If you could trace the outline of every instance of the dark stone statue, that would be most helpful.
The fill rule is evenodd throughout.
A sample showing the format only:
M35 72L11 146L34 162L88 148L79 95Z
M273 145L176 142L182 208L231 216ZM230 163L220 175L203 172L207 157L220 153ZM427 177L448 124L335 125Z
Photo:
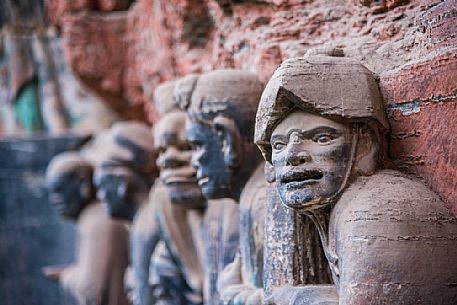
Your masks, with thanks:
M94 179L95 185L97 189L97 196L107 207L108 212L112 217L125 220L132 221L135 214L139 207L147 203L149 190L157 174L155 166L156 153L154 147L152 134L147 126L137 122L122 122L114 125L107 136L111 139L111 143L104 148L110 150L99 158L96 164Z
M167 82L157 87L155 91L155 107L161 118L154 127L155 148L158 152L157 166L160 171L160 181L156 183L150 197L151 202L155 208L155 214L160 225L163 243L154 254L153 282L156 287L155 294L160 304L202 304L203 276L202 267L198 252L198 245L201 244L200 229L203 214L206 207L206 203L198 186L196 176L196 171L190 164L192 151L185 132L185 113L178 108L173 95L175 86L174 82Z
M48 192L50 201L55 207L59 214L66 218L73 220L77 220L82 210L89 204L93 202L95 195L95 190L92 184L92 177L93 167L76 152L68 152L55 157L52 162L48 167L46 179Z
M160 170L160 179L167 190L171 203L190 209L204 209L206 204L201 191L197 183L196 170L191 166L190 161L192 154L192 148L186 137L185 125L186 115L182 110L175 110L163 116L157 123L154 129L155 141L156 148L159 152L159 156L157 160L157 165Z
M70 298L75 300L79 304L110 304L115 305L128 304L127 297L124 292L123 285L124 272L128 264L128 234L124 224L111 220L104 211L100 203L95 201L95 192L92 183L92 165L77 152L67 152L56 156L49 165L46 178L49 191L50 200L63 216L75 220L78 232L79 246L75 263L68 267L62 268L47 267L43 270L47 276L60 282Z
M196 177L203 194L208 201L208 207L204 217L203 228L203 245L202 252L205 270L204 290L205 304L220 304L220 295L216 284L222 269L235 260L235 254L239 247L239 208L237 204L240 200L240 196L249 179L260 163L261 158L252 142L255 112L262 88L256 76L244 71L234 70L218 70L198 76L191 75L177 82L176 97L181 107L187 111L187 137L194 148L192 155L192 164L197 170ZM231 272L225 277L227 281L219 286L223 287L237 283L243 285L244 283L238 275L242 273L241 260L246 263L257 250L244 252L242 247L241 257L235 261ZM258 268L251 268L253 275L245 281L255 285L245 285L246 290L250 290L249 295L253 294L257 283L255 271ZM253 231L248 226L253 224L249 218L250 210L248 206L246 217L241 214L246 231ZM231 294L234 298L241 290Z
M105 205L110 216L130 223L130 236L131 274L130 278L132 282L127 284L131 298L134 304L152 304L153 292L149 280L149 270L151 256L160 237L158 225L153 215L153 210L148 200L150 187L157 175L155 164L157 154L153 144L153 137L149 127L139 122L122 122L115 125L98 141L102 143L95 144L96 152L101 149L105 152L97 156L94 180L97 190L97 197Z
M240 212L240 240L239 251L234 261L225 268L218 279L218 289L223 303L232 305L237 304L262 304L263 300L263 294L264 236L266 213L266 185L264 175L264 164L261 163L249 180L241 194L239 204Z
M389 127L384 111L381 95L372 73L356 61L347 58L315 55L286 60L275 73L264 91L257 115L255 140L266 160L273 165L278 193L283 204L312 221L317 229L332 275L334 285L307 285L277 288L268 300L269 304L454 304L457 300L457 278L457 257L454 253L457 246L457 221L438 197L421 182L397 171L385 169L385 135ZM435 263L430 264L430 256Z

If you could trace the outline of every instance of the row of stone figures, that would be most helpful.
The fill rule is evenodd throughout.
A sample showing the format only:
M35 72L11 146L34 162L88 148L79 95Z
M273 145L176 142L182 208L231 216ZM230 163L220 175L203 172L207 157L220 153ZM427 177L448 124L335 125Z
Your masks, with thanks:
M64 153L55 157L48 167L47 178L50 198L62 215L76 220L79 236L78 258L72 266L63 268L49 267L45 269L47 276L58 280L66 291L67 300L82 304L237 304L448 304L457 305L457 221L435 194L420 181L394 170L386 157L389 126L376 80L370 71L354 59L324 55L307 55L283 61L264 89L255 75L239 70L217 70L162 84L155 90L155 106L161 117L151 131L139 122L123 122L100 134L80 151Z

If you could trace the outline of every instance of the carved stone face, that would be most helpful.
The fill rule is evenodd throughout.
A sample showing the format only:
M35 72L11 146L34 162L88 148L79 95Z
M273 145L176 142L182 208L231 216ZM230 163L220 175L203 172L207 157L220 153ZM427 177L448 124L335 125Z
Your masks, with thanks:
M91 199L91 182L90 177L85 177L85 175L75 170L76 171L68 171L62 172L48 179L47 186L50 202L54 205L60 215L72 219L76 219L84 207Z
M134 175L128 169L121 167L99 167L95 169L94 179L94 183L97 190L97 197L105 206L109 215L114 218L128 220L132 220L136 211L138 204L136 201L135 194L135 181Z
M155 145L159 153L157 160L157 166L160 171L160 179L167 188L171 202L187 208L203 208L205 204L202 194L197 182L196 170L191 165L191 160L192 152L190 144L186 139L185 124L186 114L183 112L175 112L168 114L157 123L154 130Z
M301 111L294 111L285 118L274 130L271 137L272 155L272 162L274 167L278 191L283 203L292 208L303 210L312 210L321 207L326 204L328 199L337 194L343 183L350 163L351 153L351 129L344 125L321 116Z
M192 164L197 170L197 180L204 196L208 199L226 198L230 198L234 195L231 194L230 187L232 180L232 171L229 167L228 160L224 159L223 144L221 138L213 127L207 124L195 121L188 118L186 124L187 134L187 138L194 148L192 156Z

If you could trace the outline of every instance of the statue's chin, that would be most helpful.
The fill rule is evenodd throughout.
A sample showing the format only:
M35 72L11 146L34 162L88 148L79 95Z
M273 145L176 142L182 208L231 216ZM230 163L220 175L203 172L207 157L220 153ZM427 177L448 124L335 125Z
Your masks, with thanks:
M322 208L324 205L321 197L315 197L309 192L285 192L283 193L279 192L282 203L288 207L298 211L304 212Z
M207 185L203 185L202 188L202 194L203 192L205 198L208 199L216 199L227 198L231 198L234 196L233 195L229 189L229 188L224 185L215 187L212 185L211 186Z
M198 190L192 190L180 191L176 190L174 191L169 193L171 203L177 205L178 205L184 208L193 209L200 209L205 207L205 205L204 200L200 191Z

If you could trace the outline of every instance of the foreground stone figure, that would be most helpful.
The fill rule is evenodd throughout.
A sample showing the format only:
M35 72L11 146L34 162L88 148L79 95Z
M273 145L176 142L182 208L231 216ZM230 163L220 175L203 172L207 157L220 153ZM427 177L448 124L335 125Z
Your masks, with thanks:
M124 225L110 219L99 202L95 202L95 192L92 182L93 167L82 156L74 151L57 155L49 164L46 177L50 200L62 215L68 218L76 220L79 242L78 252L76 256L76 262L71 266L64 268L46 268L45 272L48 277L58 280L71 297L79 304L110 304L114 305L129 304L123 289L124 272L128 264L128 234Z
M161 118L154 127L155 148L159 153L157 160L157 166L160 170L160 182L156 183L150 197L150 201L154 204L156 216L160 225L164 245L158 248L154 255L153 282L157 287L155 294L160 304L202 304L203 272L197 249L201 243L200 232L202 217L206 207L206 203L198 186L196 176L196 171L190 164L192 152L190 145L186 138L185 129L186 114L178 108L173 96L175 84L170 81L157 87L155 91L155 108L159 113Z
M385 148L384 134L390 128L384 115L381 96L371 72L352 59L319 56L289 59L279 67L265 89L258 111L255 140L267 161L273 164L278 192L284 204L310 218L318 229L326 257L329 263L335 285L317 285L277 289L267 303L273 304L456 304L457 298L457 267L457 222L437 196L422 183L397 171L381 169ZM430 264L430 256L437 264Z
M97 190L97 197L106 205L109 215L115 219L127 221L130 225L130 240L131 270L133 278L131 297L134 304L152 304L152 287L148 284L150 259L160 236L158 225L153 216L153 208L148 204L149 190L158 173L155 166L156 152L154 148L152 134L148 126L138 122L122 122L114 125L104 139L104 153L99 154L95 171L94 180Z
M236 204L240 199L240 194L251 176L260 163L261 158L252 142L255 112L262 88L256 76L243 71L233 70L221 70L207 73L200 76L189 76L178 82L176 90L176 97L182 108L187 110L187 137L195 148L192 157L192 165L197 168L197 177L199 185L205 198L209 200L203 226L203 252L205 271L205 304L220 304L220 296L216 286L217 281L223 268L234 260L235 253L238 249L239 219L239 209ZM240 276L232 276L226 284L244 284ZM247 233L251 230L247 227L252 224L248 219L245 223ZM250 254L258 252L252 249L251 253L247 253L245 259L250 259ZM241 266L237 263L237 274L241 273ZM258 275L254 274L248 281L254 278L256 283ZM253 268L248 271L256 272L258 268ZM254 286L249 289L259 288Z

